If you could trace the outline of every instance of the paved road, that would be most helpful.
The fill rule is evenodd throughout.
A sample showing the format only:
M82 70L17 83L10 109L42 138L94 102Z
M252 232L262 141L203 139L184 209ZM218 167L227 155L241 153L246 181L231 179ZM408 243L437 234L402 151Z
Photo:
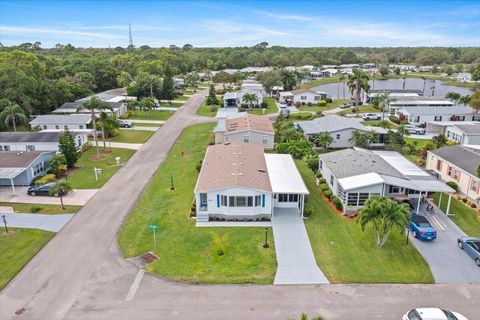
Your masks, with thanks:
M28 187L15 187L16 193L14 196L11 187L0 187L0 202L26 203L45 204L60 204L60 199L55 197L41 196L31 196L27 195L27 191ZM88 202L96 193L99 189L75 189L66 196L63 199L65 205L79 205L81 206Z
M480 283L480 269L468 255L457 246L457 241L458 237L467 235L442 212L435 207L436 211L434 215L425 212L425 207L423 204L420 211L437 230L437 239L433 241L424 241L410 237L412 242L425 259L429 265L436 283L466 283L471 282Z
M124 260L118 249L116 238L117 230L159 165L165 158L169 150L184 127L197 122L206 122L214 119L199 119L193 115L201 100L197 95L188 102L130 159L82 210L73 217L69 224L50 241L0 294L0 320L11 319L15 311L25 307L23 313L14 319L93 319L97 320L126 319L288 319L297 319L303 310L311 315L321 314L330 320L361 319L399 319L404 311L415 306L427 306L436 305L460 311L472 319L479 318L478 306L480 302L480 285L321 285L297 286L208 285L195 285L165 280L146 273L143 279L137 277L138 269L135 265ZM135 278L142 280L138 282L138 292L133 285Z
M24 228L37 229L54 232L59 232L64 226L75 214L37 214L29 213L31 214L15 213L13 214L9 213L5 213L5 218L9 227Z
M277 269L274 281L274 284L320 284L329 282L317 265L315 259L304 223L296 208L276 208L272 220L272 227L274 235L277 264Z

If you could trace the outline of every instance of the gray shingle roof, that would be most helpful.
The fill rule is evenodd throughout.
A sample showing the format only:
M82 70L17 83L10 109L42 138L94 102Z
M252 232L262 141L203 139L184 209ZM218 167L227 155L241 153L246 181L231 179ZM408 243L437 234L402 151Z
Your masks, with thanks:
M297 124L305 134L317 134L321 132L333 132L348 129L354 129L364 131L368 131L368 129L356 120L350 118L334 115L327 115L327 116L308 121L297 122Z
M453 125L466 134L475 135L479 135L480 133L480 123L478 124L454 124L456 125Z
M54 153L52 150L51 152L45 151L25 151L21 152L15 151L5 151L0 153L0 168L23 168L27 167L38 157L42 154Z
M365 151L349 149L338 151L319 155L320 158L331 171L337 179L365 174L374 172L380 174L394 177L403 178L405 177L379 156L369 151Z
M69 115L42 115L38 116L30 122L31 125L54 124L62 124L66 123L71 124L87 124L91 122L91 116L86 114L71 114Z
M0 143L3 142L57 142L61 133L62 132L0 132Z
M69 113L76 112L77 108L83 105L85 101L77 101L73 102L69 102L65 103L61 106L52 112L57 113L64 113L62 112ZM105 102L109 104L112 109L118 109L122 106L123 102ZM85 113L85 110L81 111Z
M458 167L472 175L477 176L477 169L480 164L480 151L458 145L433 150L429 151L434 154L448 162Z
M453 107L403 107L399 110L405 110L408 114L423 115L469 115L475 113L471 107L451 106Z

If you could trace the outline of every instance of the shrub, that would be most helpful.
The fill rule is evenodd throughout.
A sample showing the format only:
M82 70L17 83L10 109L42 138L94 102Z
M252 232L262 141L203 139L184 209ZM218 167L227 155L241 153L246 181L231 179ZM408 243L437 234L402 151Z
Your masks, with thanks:
M43 176L38 178L34 181L36 185L41 185L50 182L55 181L56 177L54 174L46 174Z
M356 108L352 108L351 111L352 113L356 113Z
M266 102L262 102L260 105L260 107L266 109L264 108L268 108L268 104Z
M396 116L391 115L390 117L389 115L389 120L394 123L399 125L401 121L400 118L399 118Z
M306 164L313 172L317 172L319 163L319 159L317 155L315 154L308 154L310 155L306 155L303 159Z
M301 103L300 102L296 102L295 105L297 108L301 106Z
M328 103L324 100L320 100L317 102L317 106L322 107L326 106L327 104Z
M324 196L328 198L330 198L330 197L332 194L333 193L329 190L325 190L323 193Z
M320 178L322 179L319 179L320 184L326 184L326 179L324 178Z
M311 206L307 206L306 208L305 206L304 213L304 217L310 217L313 213L313 208Z
M323 176L321 172L322 171L317 171L316 176L316 178L322 178Z
M465 196L463 199L462 197L462 202L465 203L467 203L468 200Z
M127 119L133 115L135 113L131 110L127 110L127 112L126 112L118 118L123 119Z
M330 97L326 97L326 101L325 99L326 103L332 103L333 101L334 100Z
M87 142L82 146L80 151L83 152L84 152L88 150L92 147L92 144L89 142Z
M342 202L341 201L338 197L334 196L333 196L331 200L334 205L338 210L342 210L343 208Z
M470 207L472 208L476 208L477 207L475 203L471 203Z
M309 101L307 104L308 107L311 107L312 105L311 101L310 103Z
M30 207L30 212L33 213L39 212L42 208L43 207L33 205L33 206Z
M329 188L327 184L325 183L321 184L319 184L319 188L322 194L326 193L324 192L330 189Z
M196 165L196 168L197 172L200 172L202 166L203 160L199 160Z
M458 184L452 181L450 181L446 183L448 186L456 191L458 191Z

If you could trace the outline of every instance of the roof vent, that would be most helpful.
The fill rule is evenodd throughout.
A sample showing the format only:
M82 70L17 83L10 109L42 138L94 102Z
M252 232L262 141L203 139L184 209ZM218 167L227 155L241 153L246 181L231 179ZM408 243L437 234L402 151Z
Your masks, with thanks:
M266 170L262 169L258 169L258 171L262 173L266 173Z

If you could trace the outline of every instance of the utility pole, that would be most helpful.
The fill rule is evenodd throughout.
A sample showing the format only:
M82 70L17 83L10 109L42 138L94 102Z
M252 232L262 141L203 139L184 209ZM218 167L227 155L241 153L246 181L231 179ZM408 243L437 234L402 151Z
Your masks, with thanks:
M133 41L131 27L130 18L129 20L129 46L133 46Z

